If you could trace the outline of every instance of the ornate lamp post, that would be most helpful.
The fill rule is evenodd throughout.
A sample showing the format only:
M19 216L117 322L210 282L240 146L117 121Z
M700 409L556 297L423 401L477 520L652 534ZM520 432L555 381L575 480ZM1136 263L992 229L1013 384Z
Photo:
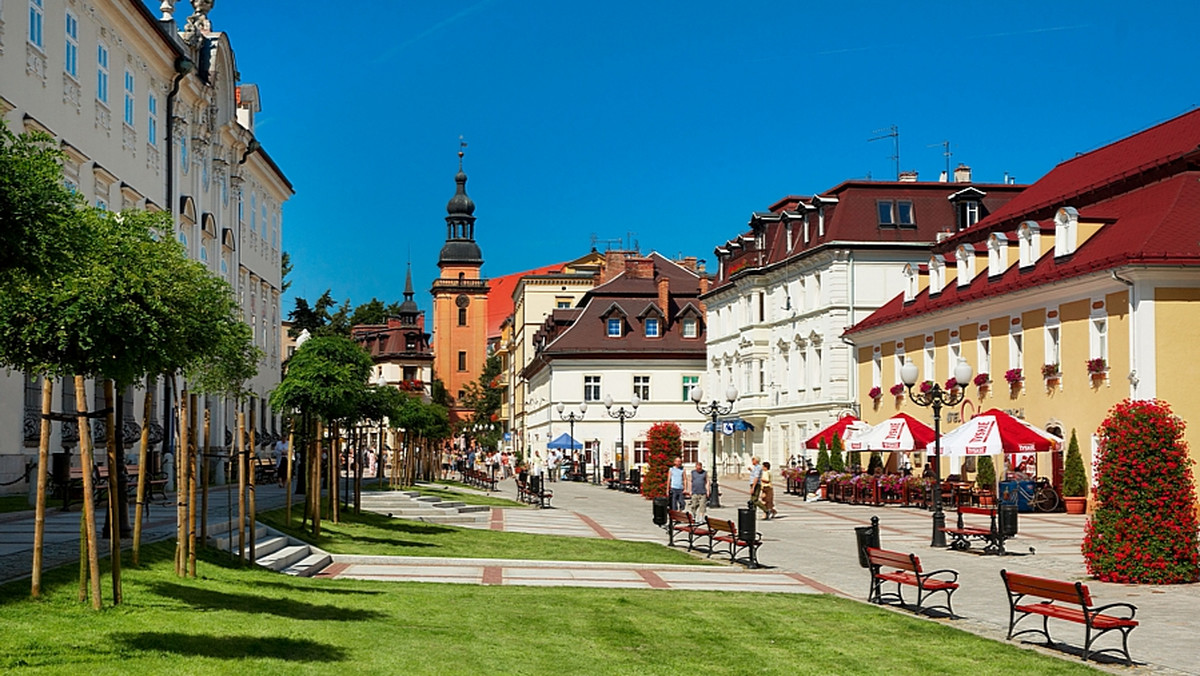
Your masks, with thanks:
M703 415L711 418L712 432L712 477L708 500L708 507L715 508L720 508L717 462L718 417L732 412L738 393L734 386L730 385L726 391L726 404L714 399L709 405L702 404L703 392L699 386L693 388L690 397L699 412Z
M959 386L956 390L945 391L935 381L927 391L913 392L913 386L917 383L919 376L919 368L909 359L901 368L901 379L906 387L910 400L922 407L932 407L933 413L935 440L935 454L933 499L934 505L931 547L946 547L946 540L944 531L945 517L942 508L940 477L940 420L942 407L955 405L961 402L965 395L965 388L972 378L972 367L964 360L960 359L954 370L954 377Z
M631 402L632 408L628 410L623 406L613 411L613 400L611 395L606 395L604 399L606 410L609 416L620 421L620 438L621 454L619 466L619 477L623 482L625 478L625 458L627 453L625 444L624 425L625 420L634 417L641 402L638 396L634 395Z
M571 450L575 450L573 446L575 442L574 431L574 425L577 420L582 420L587 408L586 402L581 402L579 406L579 413L573 411L565 412L565 404L561 402L557 404L556 409L562 420L569 422L569 436L571 440ZM584 474L584 479L586 482L586 474ZM581 452L580 458L583 457Z

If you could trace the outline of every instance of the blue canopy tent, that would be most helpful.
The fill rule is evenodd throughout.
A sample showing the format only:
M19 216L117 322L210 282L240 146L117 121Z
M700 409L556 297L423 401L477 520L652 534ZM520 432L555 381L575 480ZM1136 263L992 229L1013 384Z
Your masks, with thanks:
M740 418L735 419L721 420L717 422L720 431L728 435L737 432L753 431L755 428L751 423ZM704 425L703 431L710 432L714 429L711 421Z
M563 433L547 444L547 449L565 449L578 450L583 448L583 444L575 440L567 433Z

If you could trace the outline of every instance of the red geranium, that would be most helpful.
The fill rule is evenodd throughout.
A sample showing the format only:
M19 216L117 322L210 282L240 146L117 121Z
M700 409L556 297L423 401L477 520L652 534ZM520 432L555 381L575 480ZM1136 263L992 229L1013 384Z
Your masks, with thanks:
M681 430L678 425L672 422L661 422L655 424L648 430L646 448L648 456L648 466L645 474L642 478L641 490L645 498L666 497L668 493L668 470L673 464L675 458L681 456Z

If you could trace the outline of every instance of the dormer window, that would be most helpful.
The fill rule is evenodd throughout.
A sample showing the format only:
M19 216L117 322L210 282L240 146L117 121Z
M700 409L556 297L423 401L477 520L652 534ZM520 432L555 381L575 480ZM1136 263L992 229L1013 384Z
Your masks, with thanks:
M876 202L880 227L915 227L915 222L913 204L911 200L881 200Z
M1032 266L1040 255L1040 227L1036 221L1025 221L1019 226L1018 233L1019 255L1019 268L1026 268Z
M919 292L919 274L916 266L910 263L905 265L903 270L904 284L904 302L910 302L915 299Z
M980 203L976 201L968 201L963 203L963 228L969 228L979 221L980 213Z
M656 338L660 337L660 329L659 318L646 318L644 322L645 336L648 338Z
M945 283L945 264L941 255L935 255L930 259L929 268L929 291L931 295L939 293L943 290Z
M699 337L699 323L697 319L693 317L683 318L681 329L683 338L688 339L693 339Z
M618 317L610 317L607 321L607 336L611 338L620 338L623 334L622 320Z
M1078 222L1079 215L1076 209L1068 206L1058 210L1055 217L1055 242L1054 253L1055 257L1066 256L1074 253L1077 246Z
M1004 233L992 233L989 237L987 244L988 250L988 273L989 277L995 277L1003 274L1008 265L1007 238Z
M959 246L956 251L957 279L957 286L961 287L968 286L971 282L975 273L975 250L973 245L967 244Z

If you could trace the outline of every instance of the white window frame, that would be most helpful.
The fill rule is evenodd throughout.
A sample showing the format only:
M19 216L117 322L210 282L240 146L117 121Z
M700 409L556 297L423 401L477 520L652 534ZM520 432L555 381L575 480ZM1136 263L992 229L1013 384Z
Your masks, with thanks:
M819 347L814 348L814 369L815 381L812 386L812 390L820 390L823 384L823 349Z
M44 49L44 9L43 0L30 0L29 5L29 11L28 42L40 51Z
M620 338L623 334L622 320L618 317L609 317L606 322L606 335L610 338Z
M1100 315L1094 314L1090 317L1089 326L1089 347L1091 358L1099 358L1104 359L1107 365L1109 362L1108 319L1107 315Z
M873 387L880 387L882 390L882 358L881 353L877 348L872 358L872 377L871 381Z
M1021 369L1024 376L1024 351L1023 328L1020 324L1011 326L1009 333L1009 369Z
M906 352L902 346L895 349L894 358L894 381L892 385L904 382L903 381L901 375L906 356Z
M598 402L602 400L601 391L602 379L600 375L585 375L583 379L583 401L590 402Z
M109 100L108 92L109 86L109 65L110 53L108 47L102 42L97 43L97 81L96 79L97 90L96 99L107 107Z
M644 324L645 334L646 338L657 338L661 337L660 323L658 318L652 317L647 317Z
M123 121L128 126L133 128L135 123L135 90L136 80L134 74L127 68L124 72L123 86L124 96Z
M693 339L699 337L699 322L697 318L693 317L687 317L682 320L681 332L684 339Z
M961 339L955 338L948 344L947 357L947 372L951 375L953 375L960 359L962 359L962 352Z
M1045 350L1044 355L1046 364L1058 364L1061 372L1061 324L1057 317L1053 319L1047 319L1044 329L1045 339Z
M991 363L991 338L990 333L980 333L977 340L978 373L987 373L990 377L992 376Z
M699 375L683 375L681 383L682 387L683 402L690 402L692 393L695 388L699 387L700 377Z
M633 392L635 396L639 397L643 402L651 400L651 379L649 375L633 375Z
M69 10L65 12L65 19L64 32L65 36L64 51L64 71L74 79L78 79L78 18Z
M936 347L930 336L926 336L923 352L923 367L924 379L931 380L937 382L936 365Z
M148 143L152 146L157 147L157 126L158 122L157 101L157 97L152 93L148 95L147 108L147 135Z

